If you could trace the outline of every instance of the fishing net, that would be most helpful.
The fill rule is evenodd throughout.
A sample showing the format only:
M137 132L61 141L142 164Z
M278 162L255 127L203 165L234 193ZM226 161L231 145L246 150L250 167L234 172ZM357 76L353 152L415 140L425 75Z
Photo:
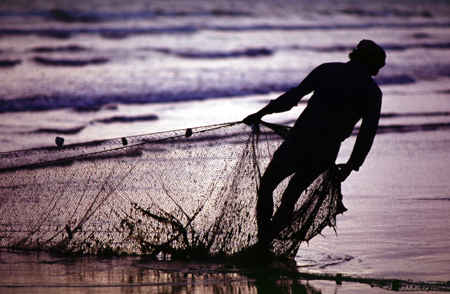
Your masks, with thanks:
M282 140L283 127L263 123L257 130L239 122L223 124L83 143L63 146L61 140L58 146L0 153L0 247L52 250L73 254L132 254L175 257L214 256L232 256L257 243L257 228L255 214L257 191L261 175ZM335 227L335 219L341 198L340 185L335 179L334 168L319 176L303 194L296 205L293 221L272 242L275 255L294 257L301 243L319 234L325 226ZM281 194L287 183L288 179L276 189L274 196L275 210L279 203Z

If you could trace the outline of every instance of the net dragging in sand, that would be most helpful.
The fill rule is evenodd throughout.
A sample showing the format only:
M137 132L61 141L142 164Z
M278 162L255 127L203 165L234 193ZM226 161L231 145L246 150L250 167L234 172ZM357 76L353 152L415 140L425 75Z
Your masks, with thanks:
M156 256L167 253L171 256L231 256L255 244L257 240L257 231L255 215L256 193L260 177L274 152L281 142L280 129L273 130L265 125L261 125L258 133L243 123L238 122L77 144L60 147L51 147L0 153L0 247L53 250L74 254L142 254ZM339 183L333 179L334 170L330 170L321 175L303 194L296 206L295 220L273 241L274 253L281 256L294 257L301 242L309 240L320 232L326 225L334 228L338 202L341 198ZM275 190L274 202L277 207L287 180Z

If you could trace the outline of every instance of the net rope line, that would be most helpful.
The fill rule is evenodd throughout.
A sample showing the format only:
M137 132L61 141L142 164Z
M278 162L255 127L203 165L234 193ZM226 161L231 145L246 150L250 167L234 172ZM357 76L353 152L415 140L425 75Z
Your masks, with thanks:
M115 137L104 139L98 140L102 142L120 140L123 138L128 138L126 139L155 135L167 133L172 132L184 131L188 129L194 129L192 128L178 128L180 129L169 130L156 132L146 133L134 135L127 136ZM209 125L204 125L195 127L196 129L209 128L204 130L195 133L200 133L205 131L214 130L215 128L219 128L231 126L243 123L242 121L235 121L231 122L228 122ZM21 149L6 151L0 151L0 155L8 154L16 152L25 152L33 150L40 149L40 147L36 147L38 148L34 148L28 149L30 148ZM74 143L70 145L66 145L65 147L70 147L74 145L80 145L85 144L91 142L83 142L79 143ZM177 137L176 135L172 137ZM180 136L182 135L177 135Z
M0 178L0 201L0 247L32 248L99 255L105 254L105 248L112 252L155 255L161 253L187 255L200 252L205 255L233 255L256 243L256 229L255 208L258 188L261 174L281 140L282 135L273 131L273 125L286 131L286 127L262 122L258 128L251 128L239 121L221 124L156 133L156 139L154 134L129 136L142 139L134 144L66 157L3 169ZM340 191L333 188L331 174L326 173L312 185L299 206L306 216L299 216L274 243L274 250L277 255L294 256L301 242L309 240L327 226L335 227L336 205ZM62 147L42 150L42 157L50 157L68 147L79 153L83 145L79 143ZM140 151L137 156L129 158L127 154L111 154L97 159L96 155L125 149ZM29 156L25 151L12 157L13 162L20 155ZM275 195L275 205L279 205L280 192ZM100 142L110 142L121 143L117 138ZM30 149L31 157L35 156L36 149ZM151 144L150 149L140 147Z
M38 162L30 164L8 167L0 167L0 172L24 168L38 168L44 165L51 164L49 165L82 159L83 157L87 157L99 154L128 149L148 144L161 143L165 141L186 137L186 133L154 140L144 140L141 142L103 150L66 157L53 160ZM241 121L231 122L195 127L197 129L202 129L191 134L198 134L232 126L234 125L244 123ZM126 138L126 139L150 136L157 135L169 132L175 132L191 130L192 132L192 128L188 128L184 129L178 129L170 131L166 131L150 133L146 133L137 135L120 137L111 138L99 141L103 142L110 142ZM0 152L0 155L5 156L9 154L20 152L28 152L38 150L40 148L33 148L31 149L24 149L4 152ZM79 146L84 143L75 143L62 148L69 148L73 146ZM85 144L91 142L84 142Z

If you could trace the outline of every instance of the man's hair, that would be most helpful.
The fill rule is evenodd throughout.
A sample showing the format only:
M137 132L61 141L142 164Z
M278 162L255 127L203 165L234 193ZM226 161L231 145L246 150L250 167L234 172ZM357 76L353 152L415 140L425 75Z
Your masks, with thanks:
M355 47L349 55L350 60L355 61L369 65L370 68L379 68L383 66L386 58L386 54L383 48L382 48L374 42L370 40L366 40L364 39L359 42L356 48Z

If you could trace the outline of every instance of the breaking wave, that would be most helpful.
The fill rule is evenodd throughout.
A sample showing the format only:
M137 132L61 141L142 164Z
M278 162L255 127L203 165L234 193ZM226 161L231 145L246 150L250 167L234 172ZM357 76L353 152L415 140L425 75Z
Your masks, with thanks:
M298 85L298 82L284 81L262 81L251 84L220 85L210 85L202 89L157 89L148 93L136 93L93 95L85 96L68 93L49 95L37 95L29 97L21 97L14 99L3 100L0 104L0 113L9 112L32 111L42 111L69 108L82 111L97 110L104 106L117 103L128 104L140 104L189 101L229 97L237 97L251 95L268 94L274 92L282 92ZM382 85L393 84L407 84L414 83L415 79L408 75L383 75L377 78L377 82ZM49 65L81 66L100 63L101 65L105 60L75 60L44 59Z
M46 133L63 134L67 135L80 133L85 127L86 126L82 126L80 127L68 128L64 129L58 128L40 128L36 130L32 131L32 133Z
M133 116L116 116L105 118L93 120L91 123L98 123L96 122L105 123L121 123L132 122L147 121L151 121L158 120L158 116L153 114L149 114L151 115Z
M10 60L6 59L7 60L0 60L0 68L6 68L13 67L22 63L23 62L19 59L14 59Z
M446 116L450 116L450 112L442 111L440 112L409 112L401 113L389 112L381 113L381 117L384 118L389 118L408 117L427 117Z
M100 65L108 62L110 61L106 58L101 57L97 58L85 59L57 59L45 57L34 57L33 59L36 63L48 66L75 66L73 67L92 65Z
M392 16L406 18L415 17L419 17L430 18L434 15L429 11L425 9L419 10L413 10L393 8L373 9L356 8L352 7L353 8L349 8L338 10L343 14L359 16L368 17L387 17Z
M378 84L383 85L394 85L392 84L398 85L415 83L417 81L411 76L406 74L390 75L385 75L381 74L381 75L376 77L375 80L376 80Z
M394 125L396 124L388 125L382 125L378 127L377 133L400 133L415 132L432 131L441 130L445 130L450 128L450 123L428 123L424 124L420 124L402 125ZM355 131L359 130L355 127Z
M79 52L86 51L90 50L88 48L77 45L66 45L68 46L50 47L44 46L40 47L36 47L31 49L31 52L40 53L44 53L63 52Z
M413 49L441 49L446 50L450 48L450 42L428 42L426 43L400 44L390 43L380 43L379 45L384 49L388 51L403 51ZM354 47L354 45L344 45L324 46L318 47L320 46L305 46L297 45L292 47L289 49L306 50L318 52L334 52L351 51Z
M188 51L175 50L162 48L144 48L147 50L152 50L158 52L169 54L184 58L203 59L229 58L244 57L251 57L270 56L274 54L274 50L266 48L249 48L240 50L222 51L196 51L192 50Z
M158 120L158 116L153 114L148 115L136 116L115 116L98 119L92 120L85 125L69 128L39 128L29 132L24 132L26 133L39 134L43 133L63 135L67 135L78 134L90 125L98 123L108 124L115 123L129 123L138 122L153 121Z

